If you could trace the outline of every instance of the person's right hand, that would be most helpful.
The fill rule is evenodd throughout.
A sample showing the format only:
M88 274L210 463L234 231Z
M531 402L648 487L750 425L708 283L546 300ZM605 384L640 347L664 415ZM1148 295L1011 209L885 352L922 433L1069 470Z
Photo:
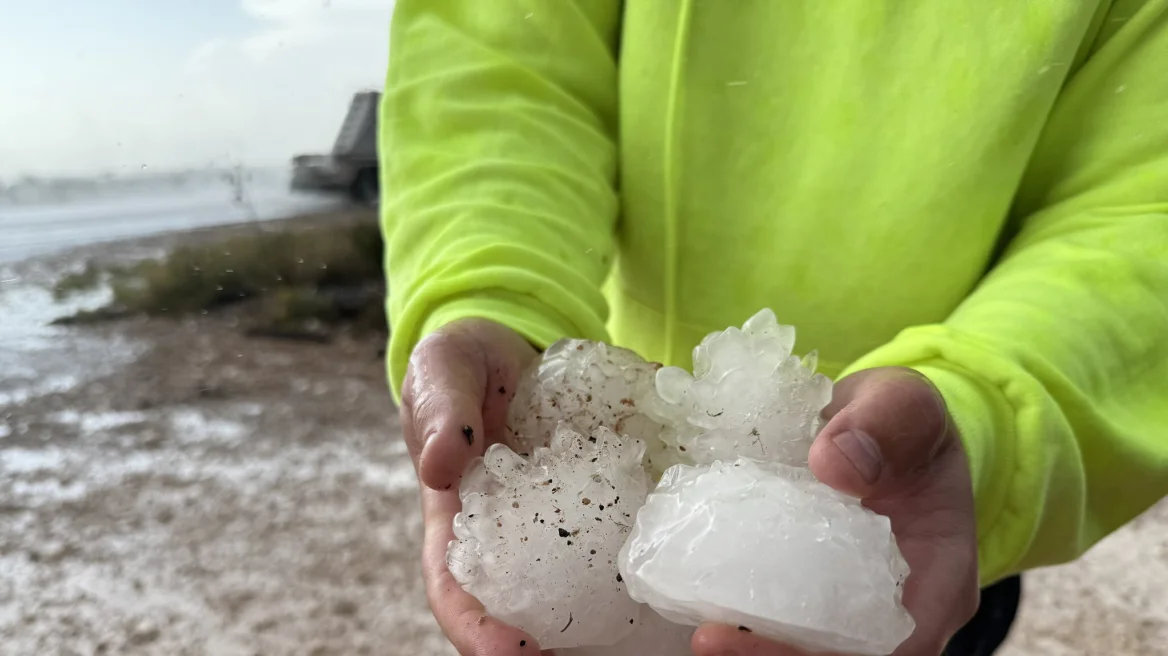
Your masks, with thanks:
M424 525L423 570L429 604L441 628L462 656L532 656L540 650L534 639L523 631L487 616L481 603L461 588L450 572L446 562L447 543L454 539L452 520L462 506L457 492L461 476L471 460L482 455L488 445L502 440L508 405L520 375L537 355L537 351L517 333L491 321L470 319L453 322L419 342L412 355L403 386L401 415L404 437L420 481Z

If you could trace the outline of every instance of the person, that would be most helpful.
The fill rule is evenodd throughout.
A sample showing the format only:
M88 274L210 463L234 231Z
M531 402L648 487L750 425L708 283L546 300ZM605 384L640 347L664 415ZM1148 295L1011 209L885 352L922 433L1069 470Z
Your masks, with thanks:
M1013 616L1020 571L1073 559L1168 491L1168 0L1021 2L1014 0L740 0L397 0L381 119L382 209L390 290L389 378L420 479L425 520L424 570L431 609L460 654L534 654L531 637L492 618L453 580L443 561L461 472L500 432L510 389L539 349L564 336L613 341L658 362L685 364L699 339L768 307L798 329L800 348L818 350L821 369L838 380L809 460L816 477L888 516L912 571L903 598L917 625L897 656L992 652L994 617ZM694 635L695 654L774 655L798 652L726 626L706 625ZM993 600L970 628L982 587Z

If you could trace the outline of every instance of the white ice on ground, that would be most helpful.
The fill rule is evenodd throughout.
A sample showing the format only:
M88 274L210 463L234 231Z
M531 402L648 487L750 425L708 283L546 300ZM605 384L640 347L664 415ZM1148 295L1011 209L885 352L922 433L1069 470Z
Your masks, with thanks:
M692 653L690 646L695 627L670 622L646 605L640 608L640 617L632 633L617 643L609 646L588 646L556 651L557 656L685 656Z
M819 413L831 401L831 379L815 372L817 358L814 352L802 359L791 354L795 341L795 328L779 324L772 310L764 309L749 319L741 329L734 327L708 335L693 351L693 374L677 367L666 367L657 372L655 394L646 396L641 403L647 415L667 426L661 437L669 447L685 454L677 460L705 464L742 456L794 465L806 465L810 446L821 425Z
M672 467L638 513L636 525L620 555L620 568L633 599L647 603L672 622L691 624L710 621L746 627L760 635L808 649L875 655L891 653L913 630L914 622L901 604L902 585L909 571L891 533L889 520L864 508L859 501L818 482L807 469L741 458L731 463Z
M629 597L616 566L617 555L631 529L636 510L643 504L649 483L641 463L644 447L638 440L623 439L602 426L586 436L564 425L557 430L549 448L538 447L528 460L502 444L492 445L464 478L460 488L463 508L454 521L455 540L448 547L447 562L453 575L465 589L482 602L489 614L530 633L544 649L614 644L634 630L641 607Z

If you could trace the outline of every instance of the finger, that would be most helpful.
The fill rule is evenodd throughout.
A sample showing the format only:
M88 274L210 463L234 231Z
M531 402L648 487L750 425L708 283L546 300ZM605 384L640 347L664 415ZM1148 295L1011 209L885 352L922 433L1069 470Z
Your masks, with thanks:
M923 474L941 450L956 443L941 396L926 378L914 371L900 368L882 368L858 372L835 384L832 400L823 413L830 419L813 443L809 457L809 466L819 480L837 489L861 498L869 498L903 494L921 481Z
M446 490L456 485L469 462L483 453L485 446L482 411L488 375L485 355L479 342L465 333L443 329L427 337L415 348L410 361L410 371L403 389L403 416L407 421L403 431L423 485L436 490Z
M937 656L942 653L949 640L975 613L978 602L976 579L976 555L951 557L942 555L961 548L959 544L926 546L915 544L905 545L905 557L915 561L913 571L905 585L903 604L916 622L915 631L894 651L894 656Z
M873 511L890 516L893 530L905 559L911 564L912 571L905 584L903 603L916 622L916 631L895 651L895 656L936 656L953 636L975 613L979 602L977 555L975 525L969 520L973 512L973 499L969 483L968 464L962 449L950 449L943 452L930 466L932 473L925 484L913 494L899 498L879 499L865 502Z
M782 645L756 635L747 627L734 627L721 624L708 623L700 626L693 636L691 647L695 656L808 656L809 653L790 646ZM815 656L831 656L833 655L817 652Z
M452 520L462 505L455 491L438 491L422 488L422 501L425 529L423 552L423 572L429 604L443 632L462 656L533 656L540 653L538 645L530 635L487 615L481 603L461 588L450 572L446 562L446 553L449 542L454 539Z

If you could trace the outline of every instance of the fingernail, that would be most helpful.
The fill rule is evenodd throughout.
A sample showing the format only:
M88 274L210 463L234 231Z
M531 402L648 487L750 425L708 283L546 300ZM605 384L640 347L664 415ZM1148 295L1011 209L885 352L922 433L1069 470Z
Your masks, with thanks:
M866 483L874 484L879 477L882 467L882 456L878 445L873 438L861 430L849 430L834 437L833 442L842 453L852 464Z

